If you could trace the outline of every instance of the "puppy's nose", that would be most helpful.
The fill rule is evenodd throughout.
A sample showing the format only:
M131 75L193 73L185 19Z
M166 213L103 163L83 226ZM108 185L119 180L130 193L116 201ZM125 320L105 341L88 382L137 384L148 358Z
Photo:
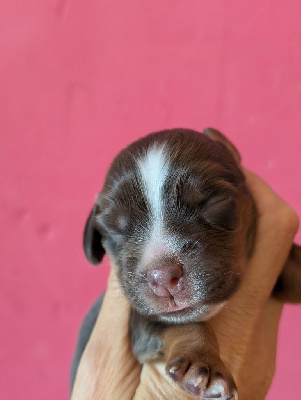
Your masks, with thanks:
M154 268L147 271L147 280L154 293L159 297L168 297L175 294L181 290L182 283L182 279L183 271L181 266L175 263L176 264L169 264Z

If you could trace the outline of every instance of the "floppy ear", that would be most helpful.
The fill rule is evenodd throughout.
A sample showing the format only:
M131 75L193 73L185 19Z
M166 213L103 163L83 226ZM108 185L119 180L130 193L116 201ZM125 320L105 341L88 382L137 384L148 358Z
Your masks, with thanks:
M204 130L204 134L214 141L217 141L222 143L225 145L232 155L237 163L240 164L241 162L241 157L238 151L234 145L220 132L212 128L207 128Z
M96 265L100 263L105 253L105 249L103 247L101 243L101 235L96 226L95 216L99 210L99 206L96 204L93 208L87 220L84 231L83 242L84 251L86 256L88 260L91 264Z

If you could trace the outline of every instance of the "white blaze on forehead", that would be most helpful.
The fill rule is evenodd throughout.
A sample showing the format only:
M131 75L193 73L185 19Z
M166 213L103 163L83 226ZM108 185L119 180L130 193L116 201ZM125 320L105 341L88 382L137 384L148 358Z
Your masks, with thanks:
M138 165L141 176L141 181L148 204L150 207L153 219L153 233L161 230L163 217L163 187L166 180L169 168L168 158L166 155L165 145L154 145L148 149L145 155L138 160Z

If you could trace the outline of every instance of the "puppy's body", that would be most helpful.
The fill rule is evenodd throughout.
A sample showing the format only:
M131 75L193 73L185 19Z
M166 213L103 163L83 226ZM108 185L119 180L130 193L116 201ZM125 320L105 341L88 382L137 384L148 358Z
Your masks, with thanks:
M212 398L229 399L237 395L234 382L219 356L218 345L213 333L204 322L219 311L236 290L243 276L246 259L252 255L256 228L256 208L240 167L240 157L236 149L219 132L209 129L202 134L189 130L178 129L151 134L130 145L117 156L110 168L103 188L87 222L84 238L84 246L87 257L93 265L99 263L106 251L116 265L121 285L132 306L130 333L134 353L140 362L144 362L165 357L167 373L186 391L201 398ZM276 287L279 298L289 288L286 269ZM294 293L297 302L301 297L301 293ZM297 247L297 259L301 255Z

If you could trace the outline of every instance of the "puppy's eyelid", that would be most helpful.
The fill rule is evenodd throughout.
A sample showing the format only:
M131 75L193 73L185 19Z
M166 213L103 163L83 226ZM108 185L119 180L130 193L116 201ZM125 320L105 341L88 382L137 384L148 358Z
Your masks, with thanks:
M176 200L176 204L180 207L187 207L190 209L196 209L201 205L204 200L204 197L201 190L194 185L188 182L180 181L175 184L174 189L174 196Z
M238 218L235 198L233 196L226 194L220 194L222 195L212 197L204 204L203 211L203 215L205 219L210 225L232 231L236 229L237 225L237 218Z

